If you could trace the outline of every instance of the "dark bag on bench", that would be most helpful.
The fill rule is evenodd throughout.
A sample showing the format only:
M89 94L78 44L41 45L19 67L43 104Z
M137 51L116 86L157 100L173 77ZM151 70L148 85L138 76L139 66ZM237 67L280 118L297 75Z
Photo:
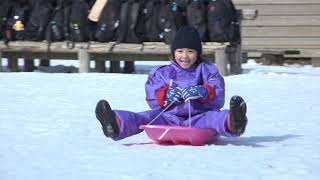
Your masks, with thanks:
M15 40L24 40L25 38L25 29L30 12L31 8L27 0L17 0L19 1L14 1L14 4L11 10L11 12L9 16L8 14L7 28L8 26L7 33L7 39L8 41Z
M8 21L13 12L13 10L15 6L16 2L11 0L4 0L0 2L0 30L1 34L0 35L0 39L2 38L5 42L6 43L11 40L12 40L12 28L9 24Z
M160 34L161 34L161 30L158 24L158 21L161 8L161 1L159 0L148 0L145 5L144 16L145 27L146 31L145 38L146 41L150 41L152 42L157 41L155 42L161 41Z
M201 1L197 0L192 0L187 7L187 17L188 25L189 25L197 29L200 35L202 41L206 41L207 39L207 33L206 12L206 8L205 4Z
M125 40L125 42L130 43L142 43L143 40L141 36L140 38L139 35L136 30L139 18L140 13L142 10L142 1L140 0L130 0L129 3L129 12L130 14L128 18L128 29L127 34Z
M97 24L97 29L95 33L95 39L100 42L108 42L113 40L116 31L119 26L120 20L120 12L121 2L118 0L108 0L101 13Z
M145 36L147 41L163 41L169 45L173 39L178 28L186 24L186 19L177 3L173 0L151 0L146 3L145 8L145 18L146 34Z
M32 40L36 41L43 40L45 35L46 28L51 17L52 11L53 8L51 3L46 0L39 0L37 1L36 1L32 8L31 12L30 17L26 26L26 30L25 37L28 40Z
M49 42L62 41L65 39L65 29L67 29L67 24L66 26L64 15L64 4L61 2L64 0L59 0L59 1L54 8L51 14L51 18L46 29L45 35L45 39Z
M240 41L240 29L238 19L238 14L232 1L233 0L212 0L208 3L207 8L207 12L208 30L210 41L215 42L236 42Z
M65 20L68 25L67 28L67 40L71 41L72 42L86 42L89 40L88 21L87 16L88 18L89 9L89 5L83 0L72 0L72 3L68 6L65 7Z
M178 28L176 24L176 18L179 14L179 10L177 5L175 2L171 2L169 3L164 1L161 3L158 21L158 26L160 29L160 35L161 41L163 41L167 44L171 44L172 41Z
M141 0L122 0L120 14L120 22L119 27L116 34L116 38L117 42L122 43L120 42L131 43L142 43L143 40L142 37L138 36L138 34L136 30L140 13L142 11L143 7L142 5L143 1Z

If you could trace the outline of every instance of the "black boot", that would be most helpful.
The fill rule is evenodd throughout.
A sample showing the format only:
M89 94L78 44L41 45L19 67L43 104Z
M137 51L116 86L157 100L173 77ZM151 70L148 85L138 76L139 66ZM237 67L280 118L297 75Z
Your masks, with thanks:
M246 104L242 97L238 96L233 96L230 101L230 129L229 129L234 135L239 136L244 133L247 124L247 120L246 113L247 109Z
M99 121L101 123L103 132L107 137L117 137L119 134L119 127L116 119L115 114L112 110L108 102L104 100L101 100L97 103L95 111L96 117Z

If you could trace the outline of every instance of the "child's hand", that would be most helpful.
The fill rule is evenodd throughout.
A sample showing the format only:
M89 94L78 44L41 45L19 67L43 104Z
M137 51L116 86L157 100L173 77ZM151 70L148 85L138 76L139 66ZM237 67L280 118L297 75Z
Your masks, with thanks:
M202 99L206 99L208 95L207 89L200 85L195 85L197 86L191 86L187 87L182 90L182 97L184 100L185 101L197 99L202 98Z
M169 87L168 92L167 90L165 104L168 105L172 103L173 102L180 103L182 100L182 96L181 98L182 93L182 89L179 87L173 88L175 87Z

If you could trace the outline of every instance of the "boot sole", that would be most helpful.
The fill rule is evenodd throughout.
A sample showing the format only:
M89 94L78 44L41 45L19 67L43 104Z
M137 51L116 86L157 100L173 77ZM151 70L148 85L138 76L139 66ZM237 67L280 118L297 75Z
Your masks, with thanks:
M119 128L116 121L114 112L112 110L108 102L104 100L100 100L97 104L95 112L96 116L96 117L99 121L101 123L103 132L107 137L115 137L117 136L119 132Z
M231 120L230 125L234 132L233 133L238 136L239 136L244 133L247 123L247 116L246 118L247 107L245 101L239 96L233 96L230 102L231 115L234 116L229 120ZM238 100L242 102L240 104L236 104Z

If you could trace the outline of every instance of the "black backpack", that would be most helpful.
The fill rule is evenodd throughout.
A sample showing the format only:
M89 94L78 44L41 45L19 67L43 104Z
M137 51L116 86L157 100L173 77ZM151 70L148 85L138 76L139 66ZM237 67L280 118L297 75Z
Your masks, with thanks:
M169 1L163 0L162 3L158 21L159 28L161 29L161 33L160 36L165 43L170 44L171 44L172 41L175 35L177 30L181 27L186 25L187 24L186 17L183 11L180 7L178 3L175 2L175 0L171 0Z
M137 32L137 26L140 13L141 12L143 7L142 5L142 1L140 0L129 0L129 12L130 14L128 18L128 27L127 36L126 34L125 42L130 43L142 43L143 39L139 35Z
M121 2L118 0L108 0L102 11L98 21L97 24L97 28L95 34L95 39L100 42L108 42L113 40L116 31L119 26L120 20L120 12Z
M65 35L67 40L73 42L86 42L89 40L88 21L87 16L88 18L89 11L89 7L88 3L83 0L72 0L71 4L66 6L65 7L64 11L65 17L64 15L64 20L67 25L66 29L65 30Z
M38 0L33 6L31 12L30 17L26 26L25 38L28 40L34 40L36 41L43 40L45 36L45 32L49 21L50 21L52 12L52 4L46 0Z
M14 7L15 7L16 2L11 0L4 0L0 2L0 38L4 39L5 44L6 43L11 40L12 40L12 27L8 24L8 20L9 20L11 15L12 15Z
M116 34L116 39L118 43L124 42L129 43L140 43L144 40L140 37L139 37L137 31L136 33L136 28L138 23L138 19L143 6L142 5L142 1L140 0L122 0L120 12L120 22L119 27Z
M172 41L178 28L175 23L175 12L178 11L176 4L171 5L173 4L167 3L169 4L161 4L158 21L158 26L160 30L160 35L161 41L163 41L168 44L171 44Z
M10 15L8 15L7 27L8 27L6 34L7 34L7 39L8 41L17 40L24 40L25 38L25 29L27 22L30 13L31 7L28 3L27 0L19 0L15 2L11 10Z
M135 34L142 42L147 41L146 36L146 5L148 0L140 0L140 10L139 12L137 21L135 25Z
M183 26L187 25L186 9L188 4L188 0L170 0L170 7L171 13L173 14L174 22L175 26L176 24L177 29L178 29Z
M50 43L52 42L59 41L63 41L65 38L65 30L67 30L67 24L65 21L65 11L64 7L65 7L64 3L60 0L59 1L54 7L51 13L51 17L47 27L46 29L45 36L46 41Z
M238 19L238 14L233 3L232 4L232 0L212 0L208 3L207 8L207 14L208 32L210 40L210 41L215 42L239 42L240 40L240 29Z
M145 41L149 41L153 42L156 41L161 41L160 34L161 34L161 30L158 23L159 21L159 16L161 9L162 5L163 5L161 1L159 0L148 0L145 5L144 14L145 34Z
M145 3L144 15L145 35L145 41L149 41L154 42L163 41L169 45L173 39L178 28L182 26L186 23L185 17L175 1L170 0L151 0Z
M193 27L197 29L200 35L202 41L206 41L207 24L206 23L206 7L204 3L198 0L193 0L187 7L187 17L188 25Z

